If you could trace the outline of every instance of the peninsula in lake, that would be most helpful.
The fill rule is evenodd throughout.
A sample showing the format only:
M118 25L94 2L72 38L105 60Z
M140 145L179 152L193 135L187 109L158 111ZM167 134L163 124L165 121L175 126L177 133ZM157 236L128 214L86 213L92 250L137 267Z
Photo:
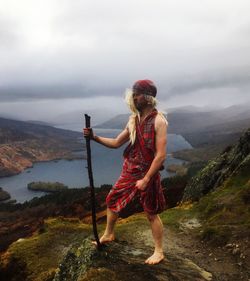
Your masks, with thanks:
M82 140L82 133L68 130L58 129L50 126L38 123L20 121L0 118L0 177L15 175L21 172L28 167L32 167L33 163L43 161L48 161L58 159L74 159L79 156L74 155L74 151L83 150L84 146Z

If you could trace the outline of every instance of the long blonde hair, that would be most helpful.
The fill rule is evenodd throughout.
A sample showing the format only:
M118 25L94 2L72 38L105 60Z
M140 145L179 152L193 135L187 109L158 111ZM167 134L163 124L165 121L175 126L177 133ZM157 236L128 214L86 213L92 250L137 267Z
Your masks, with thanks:
M140 121L140 114L138 110L136 108L134 102L133 96L133 92L131 89L127 89L125 93L125 100L131 112L131 114L128 122L127 127L129 131L130 140L131 144L134 144L136 137L136 116ZM155 97L147 95L144 95L149 104L150 104L154 107L156 107L157 103L157 99ZM165 116L161 113L159 111L159 113L165 120Z

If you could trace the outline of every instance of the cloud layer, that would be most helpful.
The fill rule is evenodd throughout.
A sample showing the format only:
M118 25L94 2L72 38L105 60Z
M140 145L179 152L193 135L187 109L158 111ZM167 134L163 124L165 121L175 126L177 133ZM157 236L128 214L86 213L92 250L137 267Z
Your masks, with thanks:
M180 1L150 0L125 1L109 0L105 1L89 0L82 1L58 0L21 0L0 1L0 101L11 108L11 103L23 102L30 103L51 100L61 100L60 104L69 99L82 100L94 98L95 108L109 107L113 97L121 96L126 88L131 86L135 80L145 78L153 79L159 88L159 100L171 106L190 104L200 105L217 104L212 97L220 95L221 106L250 101L250 20L249 16L250 4L248 0L229 1L201 0ZM110 96L107 104L103 98ZM121 111L123 106L118 106L116 111ZM67 110L73 111L73 107Z

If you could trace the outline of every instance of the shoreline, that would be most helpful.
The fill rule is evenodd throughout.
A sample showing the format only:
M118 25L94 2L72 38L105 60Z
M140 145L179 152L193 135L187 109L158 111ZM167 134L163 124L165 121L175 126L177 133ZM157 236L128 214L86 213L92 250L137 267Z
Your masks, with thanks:
M6 202L11 199L11 195L8 193L10 192L8 192L1 187L0 188L0 203L2 202Z
M32 168L28 168L22 172L18 175L14 175L13 179L10 177L0 178L0 184L3 188L9 192L11 196L11 200L16 200L17 203L21 203L32 200L35 197L39 197L45 195L45 191L35 191L26 189L27 184L32 181L53 182L58 181L63 183L69 187L69 189L76 188L83 188L88 186L87 171L88 170L84 169L86 162L82 159L76 159L72 161L68 161L67 159L61 159L58 161L42 161L35 163ZM96 168L95 173L95 188L97 189L103 184L112 184L116 181L111 176L110 180L101 180L103 176L99 174L97 166ZM176 174L168 172L165 168L161 176L162 180L164 178L171 177ZM65 168L69 171L70 175L73 173L72 182L70 177L70 182L63 178L65 174L68 180L67 173L59 171L64 171ZM49 177L44 177L38 178L36 173L41 173L42 171L49 172ZM84 176L78 175L78 167L83 167L82 173L83 171ZM172 161L182 161L177 159L172 158L170 163L167 165L171 165ZM51 174L55 174L56 176L51 177ZM58 177L58 173L63 176ZM62 166L63 170L59 170ZM77 176L77 180L73 179ZM79 160L81 162L78 164ZM52 172L50 175L50 170Z
M39 163L44 163L57 162L61 160L73 161L76 160L82 160L80 159L86 160L86 156L77 156L70 155L63 157L59 157L43 160L32 161L32 164L30 165L23 166L22 169L17 171L17 170L12 173L7 174L5 175L1 175L0 173L0 179L4 178L8 178L25 172L25 170L31 169L35 166L33 165Z
M34 194L34 191L24 191L23 189L30 181L58 181L62 182L70 188L79 188L88 186L86 165L85 161L86 157L86 151L83 147L72 150L68 153L58 157L48 157L45 159L33 161L31 165L24 168L20 171L7 176L0 176L0 185L11 194L11 198L21 203L25 201L32 200L33 197L39 197L43 195L42 192ZM122 162L122 149L107 153L106 149L98 146L97 148L93 142L93 163L95 170L95 186L98 187L104 184L113 184L119 175L121 167L114 163L114 158L119 157L116 162ZM185 162L185 160L175 157L174 156L174 152L179 146L180 151L184 145L185 146L179 137L170 139L168 150L167 159L165 163L165 167L174 164ZM165 168L161 174L163 178L174 176L176 174L170 172ZM77 161L81 161L84 163L77 164Z

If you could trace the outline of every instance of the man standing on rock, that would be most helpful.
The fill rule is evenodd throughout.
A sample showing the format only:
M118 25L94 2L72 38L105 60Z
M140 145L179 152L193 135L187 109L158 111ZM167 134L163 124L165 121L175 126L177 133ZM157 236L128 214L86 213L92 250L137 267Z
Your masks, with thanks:
M89 137L93 140L109 148L118 148L128 141L129 143L124 152L124 161L122 171L120 177L110 191L106 199L107 207L107 223L105 231L100 240L101 245L115 240L114 232L114 228L120 212L138 195L144 211L150 223L155 246L154 254L148 258L144 263L151 264L156 264L160 262L164 259L163 246L163 226L159 215L165 208L165 200L161 185L159 171L162 167L166 157L167 129L167 122L164 116L156 110L156 100L155 98L157 91L155 84L150 80L140 80L134 83L132 90L128 90L126 96L126 100L132 113L124 130L115 138L107 138L98 136L93 133L92 129L84 128L84 136Z

